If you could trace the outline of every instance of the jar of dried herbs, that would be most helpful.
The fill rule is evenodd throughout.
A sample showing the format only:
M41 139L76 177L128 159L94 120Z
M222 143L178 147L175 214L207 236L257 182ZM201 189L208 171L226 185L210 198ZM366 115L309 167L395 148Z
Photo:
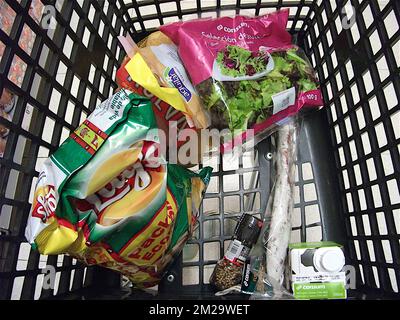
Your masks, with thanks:
M225 290L241 283L243 266L249 254L252 247L256 242L260 233L262 225L262 221L259 219L249 214L243 214L240 218L238 223L235 229L234 234L223 259L219 260L210 278L210 284L219 291Z

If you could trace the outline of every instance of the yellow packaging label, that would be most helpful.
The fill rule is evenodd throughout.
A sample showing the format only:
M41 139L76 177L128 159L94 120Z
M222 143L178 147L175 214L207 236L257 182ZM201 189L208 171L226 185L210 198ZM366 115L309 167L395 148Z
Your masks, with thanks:
M142 231L138 233L136 237L132 238L120 252L121 256L139 266L146 265L150 265L154 263L164 254L170 243L171 236L173 229L174 223L177 213L177 205L169 190L167 191L167 199L162 208L158 211L150 222Z
M151 70L146 63L142 56L138 53L136 53L131 60L127 63L125 67L133 81L137 83L156 96L170 105L174 107L174 108L187 114L187 110L179 92L176 88L171 88L161 87L158 82Z
M78 254L72 255L79 259L83 260L89 265L101 265L104 267L120 272L126 276L135 283L155 282L160 279L157 277L156 266L154 265L147 265L143 267L138 266L131 262L119 258L116 260L105 248L101 247L88 247L86 251L82 254Z
M104 141L104 139L90 129L86 124L83 124L74 132L78 135L91 147L96 151L99 147Z
M94 154L100 147L104 142L107 137L107 134L98 128L92 123L88 120L86 120L71 134L71 138L77 142L84 149L91 154Z

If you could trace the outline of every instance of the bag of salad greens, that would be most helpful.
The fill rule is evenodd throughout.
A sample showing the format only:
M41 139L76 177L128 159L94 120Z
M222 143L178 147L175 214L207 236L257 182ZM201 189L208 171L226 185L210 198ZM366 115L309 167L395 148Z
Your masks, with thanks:
M288 9L258 17L237 16L212 19L201 19L175 23L161 26L160 30L177 44L181 59L205 107L211 114L211 126L221 130L229 127L233 139L222 146L224 151L236 145L235 141L246 141L246 136L250 137L248 129L253 129L252 133L257 140L273 132L277 125L306 107L318 107L323 105L322 97L315 73L306 57L297 46L292 45L291 36L286 30L289 13Z

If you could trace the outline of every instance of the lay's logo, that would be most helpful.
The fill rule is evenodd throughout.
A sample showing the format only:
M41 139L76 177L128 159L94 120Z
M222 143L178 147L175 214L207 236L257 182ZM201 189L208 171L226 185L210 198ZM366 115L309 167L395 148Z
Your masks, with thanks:
M56 211L57 203L57 197L56 192L54 186L50 185L45 185L47 186L38 187L35 193L35 197L33 203L33 209L31 213L33 217L41 218L42 222L46 223L48 219L54 216Z
M190 91L184 84L176 69L174 68L168 68L166 69L167 77L167 81L177 89L178 89L179 93L183 96L187 103L191 100L192 96L192 95Z

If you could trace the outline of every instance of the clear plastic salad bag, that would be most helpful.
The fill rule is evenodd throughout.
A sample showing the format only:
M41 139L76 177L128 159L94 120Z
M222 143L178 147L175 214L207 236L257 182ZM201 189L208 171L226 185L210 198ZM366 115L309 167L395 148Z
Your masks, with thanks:
M177 44L180 57L201 99L206 110L210 113L211 127L221 130L228 128L231 134L231 139L223 144L223 152L229 151L237 145L236 140L240 143L249 139L248 132L253 131L249 138L259 141L272 133L281 125L281 121L299 113L305 107L322 107L322 97L314 70L300 49L292 44L292 37L286 30L289 14L289 10L282 10L259 17L239 16L210 19L200 19L170 24L160 27L161 31L166 34Z
M200 83L196 87L205 107L211 114L212 127L222 130L227 127L232 131L236 130L257 129L258 134L261 123L265 125L266 120L296 103L296 97L302 97L302 92L311 92L318 89L317 79L314 72L301 49L295 46L269 49L261 47L257 53L234 45L229 45L223 51L218 52L215 65L219 65L219 75L210 78ZM282 113L286 118L293 111L289 109Z

